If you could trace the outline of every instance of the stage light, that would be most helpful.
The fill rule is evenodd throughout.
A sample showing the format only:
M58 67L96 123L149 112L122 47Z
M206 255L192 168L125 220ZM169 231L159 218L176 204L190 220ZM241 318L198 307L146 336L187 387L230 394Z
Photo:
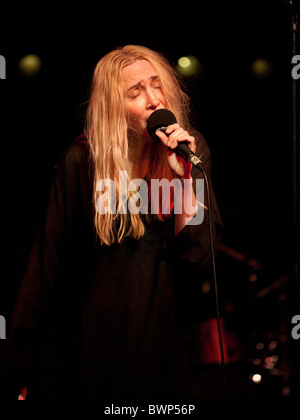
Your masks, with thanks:
M256 384L261 383L262 378L260 374L253 374L251 378L254 383Z
M284 386L282 389L282 393L283 397L289 397L291 393L291 389L290 386Z
M177 63L177 70L181 75L186 76L190 76L198 74L202 71L202 66L198 58L192 55L180 57Z
M259 350L263 350L265 346L263 345L265 344L260 342L256 344L256 349Z
M191 61L189 57L181 57L178 61L178 65L182 68L187 68L191 65Z
M252 66L252 71L255 76L260 79L266 79L271 74L273 69L272 66L272 65L268 60L264 59L257 59L253 61Z
M25 77L33 77L39 74L40 70L41 70L42 62L40 58L36 55L32 54L30 54L21 58L18 64L18 68L21 75Z
M204 281L202 284L202 285L201 289L203 294L207 294L210 293L211 290L210 281Z
M251 273L253 274L250 274L249 279L249 281L253 283L256 282L258 277L257 276L255 273Z
M273 363L273 361L272 357L266 357L264 361L264 367L269 370L271 370L275 367L275 363Z
M273 340L269 343L268 350L273 351L277 348L278 344L279 343L275 340Z

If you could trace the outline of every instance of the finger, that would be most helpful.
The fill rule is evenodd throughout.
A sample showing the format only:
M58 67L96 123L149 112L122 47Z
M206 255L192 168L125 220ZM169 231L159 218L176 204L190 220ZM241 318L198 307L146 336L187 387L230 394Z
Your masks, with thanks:
M191 136L190 136L185 140L187 141L189 146L193 153L196 153L196 144L195 137Z
M182 131L184 132L178 132L178 134L171 137L170 135L169 139L169 143L167 143L170 148L174 148L178 146L178 143L183 142L187 142L191 150L192 150L194 154L196 150L195 138L194 137L189 135L186 131Z
M184 141L188 142L190 148L193 152L194 153L196 152L196 148L195 139L192 135L191 137L188 132L182 128L177 124L173 124L173 125L168 126L164 134L164 132L157 130L156 134L163 143L166 146L172 149L176 148L177 147L179 142L183 142Z
M167 143L169 139L167 135L163 132L159 130L158 129L155 133L157 137L161 140L163 144L167 146Z
M188 133L176 124L173 125L168 127L169 129L168 131L171 131L170 135L167 131L167 129L165 131L167 137L167 141L163 143L168 147L173 148L175 148L178 144L179 139L183 139L181 141L188 137ZM175 130L172 129L176 128L175 129Z
M166 128L165 132L168 136L169 135L181 127L176 123L171 125L170 125Z
M183 129L179 127L169 135L168 146L173 148L177 146L178 144L178 142L187 140L189 138L189 134Z
M196 151L196 144L195 137L189 135L188 132L186 132L181 134L176 138L176 139L178 143L183 142L183 141L188 143L189 146L193 153L197 152Z

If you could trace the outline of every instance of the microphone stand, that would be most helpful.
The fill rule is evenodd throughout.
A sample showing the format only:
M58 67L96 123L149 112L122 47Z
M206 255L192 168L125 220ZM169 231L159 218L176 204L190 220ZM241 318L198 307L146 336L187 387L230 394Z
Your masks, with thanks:
M300 265L299 258L300 260L299 247L299 224L298 220L299 214L299 197L298 174L298 156L299 152L298 148L297 105L297 80L293 77L292 86L292 155L293 153L292 160L293 200L293 219L294 241L294 278L296 289L296 307L300 310ZM300 11L300 0L286 0L285 2L290 5L292 14L291 24L292 22L292 52L293 56L297 56L297 46L298 24L299 20L298 16Z
M293 152L292 161L293 197L293 219L294 241L294 270L293 274L294 278L295 294L294 308L292 309L297 311L297 314L300 314L300 268L299 237L299 224L298 220L299 214L299 197L298 174L298 156L299 152L298 148L297 105L297 80L293 77L292 86L292 123L293 127L292 132L292 148ZM300 6L300 0L286 0L285 2L290 5L292 14L291 24L292 23L291 31L292 29L292 51L293 57L297 55L297 41ZM299 349L299 343L294 341L293 357L295 365L295 377L299 376L300 366L298 357Z

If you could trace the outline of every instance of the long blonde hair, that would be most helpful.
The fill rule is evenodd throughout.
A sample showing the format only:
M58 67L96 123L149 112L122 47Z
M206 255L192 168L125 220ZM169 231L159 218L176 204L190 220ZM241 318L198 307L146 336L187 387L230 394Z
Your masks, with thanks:
M146 231L140 214L121 214L119 207L119 172L127 170L130 143L128 139L130 128L126 109L122 70L137 60L147 60L160 77L161 88L165 98L168 109L174 113L180 126L187 128L188 120L187 116L188 104L188 98L182 89L175 70L162 55L145 47L132 45L128 45L110 52L99 61L95 69L92 82L90 98L88 104L85 127L85 134L89 142L94 168L94 176L93 195L95 207L99 194L97 187L97 181L104 179L114 180L117 194L116 201L116 214L107 213L103 214L95 211L95 228L102 244L110 245L115 242L120 243L127 235L137 239L141 238ZM173 179L174 175L168 166L166 148L160 143L153 142L151 157L147 175L148 186L151 179ZM167 217L161 214L156 216L163 220ZM130 183L129 177L126 183Z

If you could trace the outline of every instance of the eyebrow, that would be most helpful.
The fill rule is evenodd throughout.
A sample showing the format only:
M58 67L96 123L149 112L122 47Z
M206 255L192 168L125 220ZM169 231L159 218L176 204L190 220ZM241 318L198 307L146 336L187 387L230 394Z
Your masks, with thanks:
M140 87L140 86L142 82L142 80L140 81L134 85L132 86L127 90L128 92L136 89L139 87ZM149 78L152 82L160 79L158 75L154 75L156 76L152 76Z

